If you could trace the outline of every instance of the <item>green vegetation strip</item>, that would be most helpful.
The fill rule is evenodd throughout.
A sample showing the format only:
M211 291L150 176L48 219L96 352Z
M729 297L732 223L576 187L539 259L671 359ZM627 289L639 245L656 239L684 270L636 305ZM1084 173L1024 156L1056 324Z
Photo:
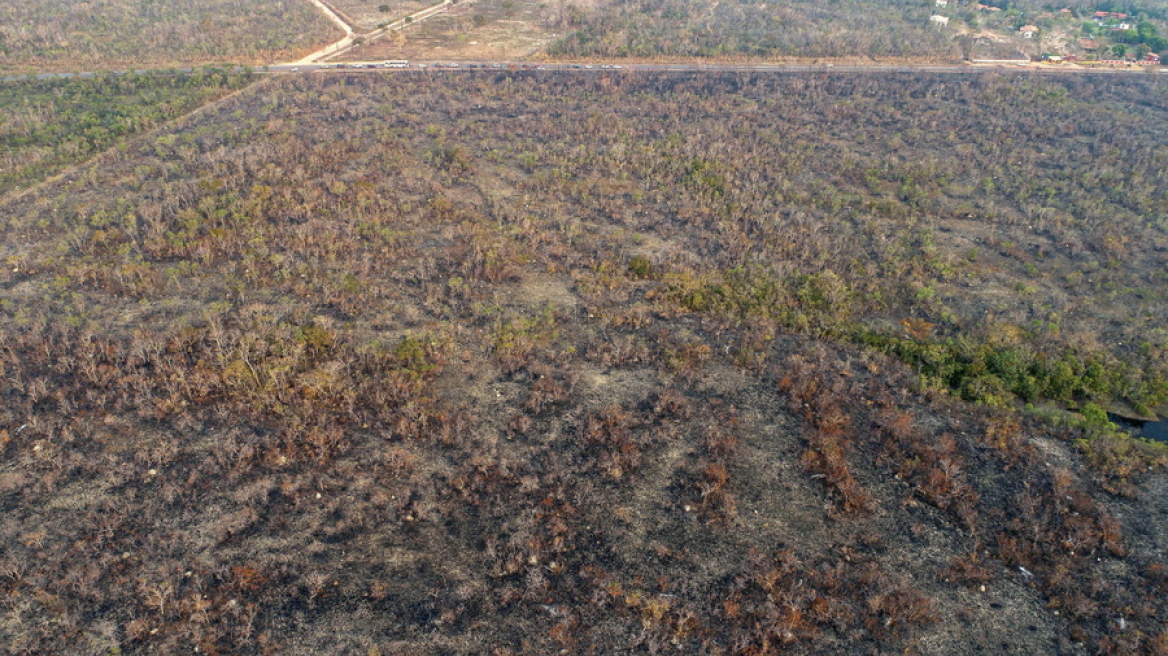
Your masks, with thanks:
M249 84L254 78L251 74L210 69L189 74L169 75L103 75L97 78L58 80L32 80L0 84L0 195L35 184L59 172L66 167L85 160L113 146L122 140L145 131Z
M929 383L951 390L965 400L1001 407L1019 399L1028 402L1049 400L1072 404L1087 402L1130 404L1139 414L1151 414L1151 409L1168 402L1168 379L1163 371L1143 371L1101 353L1082 353L1068 347L1050 354L1024 343L1013 345L994 344L965 334L950 337L918 338L892 335L845 320L850 290L832 273L794 275L783 279L764 272L738 269L726 273L720 282L709 282L695 288L675 285L674 295L688 310L717 312L727 316L762 317L773 320L788 329L848 340L875 348L912 366ZM629 267L635 272L644 264L634 261Z

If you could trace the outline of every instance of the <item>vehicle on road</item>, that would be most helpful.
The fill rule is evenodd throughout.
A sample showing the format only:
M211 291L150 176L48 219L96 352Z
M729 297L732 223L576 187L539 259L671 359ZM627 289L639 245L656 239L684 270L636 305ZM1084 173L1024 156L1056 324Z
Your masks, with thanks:
M409 66L409 62L406 60L387 60L382 62L382 66L386 68L405 68Z

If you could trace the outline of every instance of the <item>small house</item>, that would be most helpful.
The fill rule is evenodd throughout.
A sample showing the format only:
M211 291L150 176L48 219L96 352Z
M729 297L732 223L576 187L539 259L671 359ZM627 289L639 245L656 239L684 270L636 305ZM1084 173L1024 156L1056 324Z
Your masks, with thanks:
M938 7L946 7L948 4L948 0L934 0L935 6Z
M1093 51L1097 50L1098 46L1098 42L1096 40L1088 38L1083 38L1079 40L1079 46L1087 51Z
M1035 36L1039 29L1037 26L1031 25L1026 25L1019 28L1019 32L1021 33L1022 37L1027 39L1032 38Z
M949 18L944 16L938 15L932 15L929 20L934 24L940 26L947 26L949 22Z

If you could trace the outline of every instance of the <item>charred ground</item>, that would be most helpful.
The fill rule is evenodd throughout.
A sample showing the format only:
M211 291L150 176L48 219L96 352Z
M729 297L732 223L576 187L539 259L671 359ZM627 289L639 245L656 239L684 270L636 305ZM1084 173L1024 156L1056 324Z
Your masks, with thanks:
M1 590L8 602L0 626L8 651L83 650L317 653L631 653L676 650L717 653L918 651L924 653L1162 652L1167 646L1163 449L1127 438L1097 418L1102 408L1152 413L1165 404L1165 84L1155 79L936 76L566 75L532 72L491 75L359 74L274 78L2 208L1 343Z

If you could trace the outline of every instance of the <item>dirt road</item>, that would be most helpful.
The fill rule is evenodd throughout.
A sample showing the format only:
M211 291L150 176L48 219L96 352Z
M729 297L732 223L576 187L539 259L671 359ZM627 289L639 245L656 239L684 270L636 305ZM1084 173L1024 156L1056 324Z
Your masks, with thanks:
M323 62L348 50L359 42L368 42L376 39L391 31L399 30L408 25L413 25L430 17L444 12L453 4L452 0L445 0L439 3L369 32L358 34L344 18L330 7L319 0L309 0L331 19L345 30L345 37L338 41L291 64L294 65L305 65Z

